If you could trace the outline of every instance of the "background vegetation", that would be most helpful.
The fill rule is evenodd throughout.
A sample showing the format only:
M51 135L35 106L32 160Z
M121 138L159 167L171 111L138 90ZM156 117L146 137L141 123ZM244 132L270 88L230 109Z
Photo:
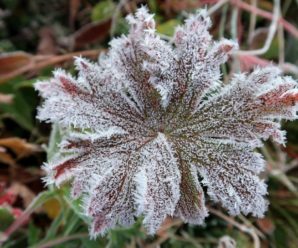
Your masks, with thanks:
M168 218L156 236L147 236L139 222L130 229L117 229L96 240L90 240L88 236L87 220L80 214L79 201L73 202L69 199L68 184L59 189L52 187L46 188L42 181L44 174L40 167L55 151L60 134L58 127L52 127L35 119L36 109L40 100L33 88L34 81L51 77L51 72L57 65L73 72L73 55L82 55L96 60L98 54L106 48L111 38L127 32L124 16L134 11L139 5L146 4L154 14L158 24L157 29L164 39L169 39L177 25L181 24L187 13L201 7L208 8L214 24L211 31L216 40L223 37L235 39L239 41L242 52L236 54L222 70L225 83L232 72L243 70L248 71L257 66L262 66L272 63L278 64L285 74L290 74L297 79L298 75L298 0L292 0L165 0L133 1L91 0L0 0L0 246L7 247L181 247L260 247L293 248L298 246L298 122L287 122L282 125L287 131L288 147L281 147L269 141L262 151L267 161L267 169L261 176L268 182L270 206L265 218L260 220L242 216L235 218L229 217L219 206L209 203L210 214L204 226L192 226L184 224L179 220Z

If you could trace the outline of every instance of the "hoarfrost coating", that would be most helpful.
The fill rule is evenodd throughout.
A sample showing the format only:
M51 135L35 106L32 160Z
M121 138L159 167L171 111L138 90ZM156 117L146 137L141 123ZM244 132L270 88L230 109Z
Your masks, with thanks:
M220 66L237 47L237 43L224 39L214 43L208 31L211 23L205 11L201 11L189 17L183 26L177 28L174 37L174 46L168 43L155 34L155 24L152 15L148 13L146 8L140 8L135 15L127 17L130 27L129 35L111 40L110 49L106 55L100 57L99 63L92 63L82 58L76 58L75 63L79 75L75 78L61 69L56 70L51 80L36 83L36 88L45 100L39 109L38 118L71 129L62 142L59 153L45 167L48 174L47 181L59 185L67 180L72 180L72 197L83 197L85 214L92 218L91 235L95 237L118 225L129 226L135 222L135 216L144 215L143 223L149 232L153 235L167 216L177 216L187 223L202 224L207 213L202 185L206 186L209 198L226 208L231 215L246 214L262 217L268 204L264 197L267 192L265 182L259 179L258 173L264 169L264 161L261 155L253 150L262 145L262 141L271 138L281 144L285 143L285 132L280 130L280 119L292 120L296 118L298 94L297 84L291 77L281 77L278 69L271 67L256 70L250 74L236 74L228 85L223 85L221 81Z

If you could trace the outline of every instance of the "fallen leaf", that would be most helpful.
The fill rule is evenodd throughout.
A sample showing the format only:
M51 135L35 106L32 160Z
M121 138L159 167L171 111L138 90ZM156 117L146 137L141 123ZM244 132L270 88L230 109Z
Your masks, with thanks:
M16 182L15 181L7 190L7 192L11 193L11 194L19 196L23 201L24 207L25 208L27 208L33 200L35 197L35 193L32 192L26 185Z
M54 32L52 27L48 26L41 28L39 32L39 36L40 38L37 50L38 52L38 54L45 55L49 55L56 54L57 52L56 42Z
M288 144L287 147L283 147L281 148L283 152L284 151L289 157L296 159L298 159L298 147L296 146L295 146Z
M199 1L193 0L171 0L173 1L165 0L167 1L161 0L157 0L158 4L162 10L163 9L168 15L171 12L180 12L184 10L186 11L198 8L198 7L203 4Z
M0 83L4 83L13 78L24 74L30 72L37 72L42 69L46 67L55 65L60 64L66 61L73 60L73 56L84 56L92 58L96 58L100 52L99 48L98 49L90 50L79 51L71 53L59 55L32 55L28 54L28 63L25 62L25 58L22 64L18 62L20 65L18 68L15 64L14 69L9 67L7 71L3 69L4 67L1 68L2 64L8 63L12 63L13 57L15 53L11 53L5 54L0 55ZM75 33L77 37L72 36L65 39L64 42L67 42L67 45L72 48L75 43L75 39L77 38L80 44L80 40L85 40L83 33L81 38L79 33ZM104 36L102 33L101 36L93 33L93 36L105 38L109 31L107 29ZM18 53L23 53L21 52L15 52Z
M11 165L15 165L15 161L12 156L8 153L7 152L5 148L1 147L0 148L0 162L6 164Z
M25 72L32 62L32 55L29 54L24 52L13 52L11 53L2 53L0 56L0 83L5 81L11 74L19 74L19 72Z
M24 140L19 138L4 138L0 139L0 162L10 165L16 165L16 160L30 155L33 153L41 151L40 147L36 145L28 143ZM9 149L14 152L16 157L15 157L6 149Z
M163 236L167 235L168 230L172 227L177 226L179 226L183 224L183 222L179 219L174 218L170 217L167 217L163 222L161 226L160 227L157 232L157 236L163 237Z
M262 218L264 219L259 219L257 220L257 224L261 230L267 234L271 234L274 230L275 228L274 224L270 218Z
M34 144L27 143L24 139L22 139L15 137L11 137L13 138L4 138L0 139L0 146L11 149L16 155L17 157L17 159L28 156L29 155L35 152L41 151L41 148L38 146Z
M104 40L109 35L109 31L111 26L111 19L103 21L94 23L90 23L86 25L73 34L70 39L73 42L69 42L72 44L74 50L85 46L95 42L100 42Z
M285 200L290 198L293 197L293 193L292 193L287 190L278 190L273 193L275 194L271 193L271 194L278 198L280 199L278 200Z

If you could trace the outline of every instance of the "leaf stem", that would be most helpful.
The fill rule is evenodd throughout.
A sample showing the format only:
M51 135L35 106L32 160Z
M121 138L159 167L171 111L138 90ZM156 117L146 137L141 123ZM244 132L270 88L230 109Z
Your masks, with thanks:
M80 234L76 234L68 236L55 239L42 244L40 244L36 246L33 247L35 248L44 248L55 247L53 246L58 245L68 241L77 239L89 237L88 233L78 233Z

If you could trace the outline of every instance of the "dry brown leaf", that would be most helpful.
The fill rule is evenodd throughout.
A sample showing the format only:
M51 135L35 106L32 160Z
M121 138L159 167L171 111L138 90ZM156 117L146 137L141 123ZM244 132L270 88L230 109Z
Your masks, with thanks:
M189 0L158 0L157 2L161 9L163 9L168 15L170 11L171 12L180 12L184 10L186 11L198 8L198 7L203 4L199 1ZM206 4L205 2L204 4Z
M277 190L274 192L274 196L280 199L277 200L281 200L290 199L292 196L293 198L293 193L289 192L291 191L285 190ZM271 194L273 195L272 192Z
M73 49L77 49L90 44L94 42L100 42L104 40L109 35L109 31L111 26L111 20L109 19L110 20L102 21L103 22L90 23L86 25L80 29L76 32L74 34L71 38L73 46Z
M47 55L56 54L57 52L56 42L54 32L52 27L47 26L42 28L41 28L39 32L39 36L40 38L37 50L38 50L38 54Z
M0 83L3 83L19 75L23 75L25 73L32 72L36 72L46 67L53 65L59 64L66 61L73 60L73 56L83 56L91 58L97 58L101 50L97 49L93 50L89 50L79 51L71 53L60 55L28 55L30 58L30 62L29 59L27 65L24 61L24 65L19 67L16 66L14 70L8 66L6 67L11 69L6 72L1 66L6 63L4 62L12 63L13 59L13 53L8 54L0 55Z
M24 140L19 138L13 137L11 138L4 138L0 139L0 146L2 147L11 149L16 155L17 157L17 159L27 156L35 152L41 151L41 149L39 146L32 144L28 143Z
M274 224L270 218L262 218L264 219L259 219L257 220L257 224L262 231L267 234L271 234L274 230L275 228Z
M7 153L5 148L1 147L0 148L0 162L6 164L11 165L15 165L15 161L10 154Z
M170 217L167 217L163 222L161 226L160 227L157 232L157 236L158 236L162 237L166 235L168 230L169 229L174 226L179 226L183 224L183 222L179 219L174 218Z
M298 159L298 149L297 145L287 144L287 147L283 147L281 148L283 152L284 151L290 158Z
M32 62L32 55L29 54L24 52L13 52L11 53L4 53L0 55L0 82L3 82L2 78L6 78L7 76L8 75L13 73L16 71L26 71L26 69Z
M15 181L8 189L8 191L13 193L16 195L20 196L22 199L23 200L24 208L27 208L31 202L32 202L35 197L35 193L30 190L26 185L16 182Z

